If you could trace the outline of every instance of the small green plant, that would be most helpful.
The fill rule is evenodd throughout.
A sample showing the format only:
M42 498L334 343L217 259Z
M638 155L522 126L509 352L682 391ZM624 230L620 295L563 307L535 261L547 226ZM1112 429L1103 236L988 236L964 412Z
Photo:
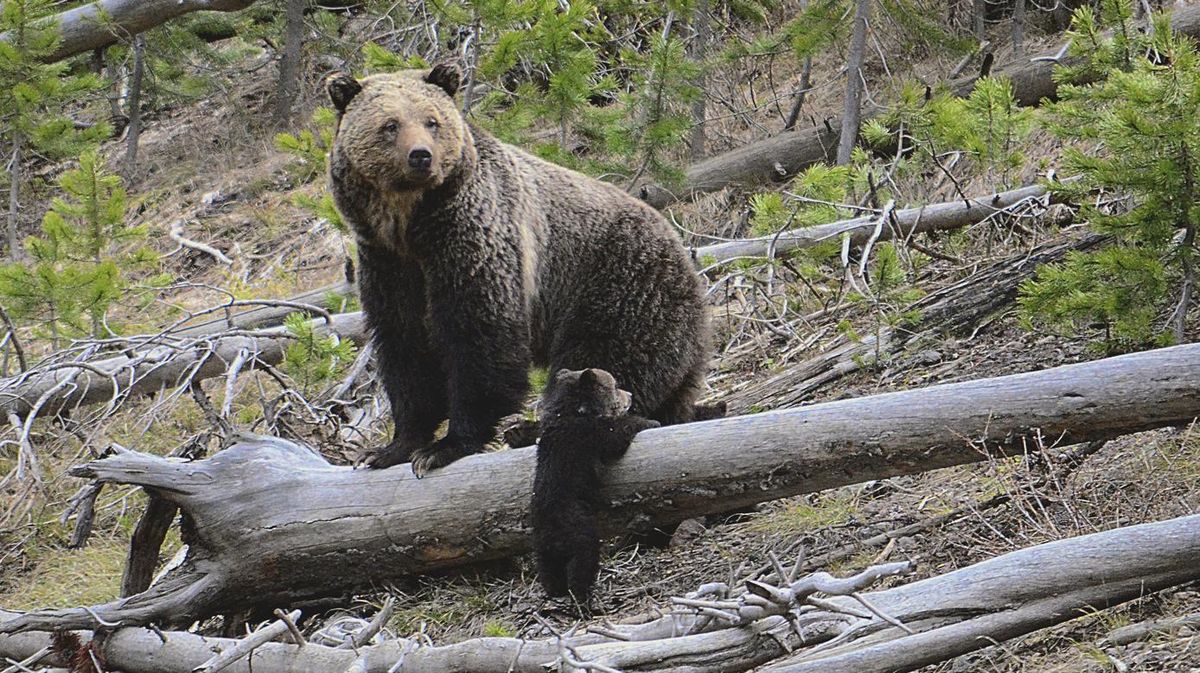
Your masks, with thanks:
M1022 285L1019 300L1026 327L1042 326L1074 334L1100 326L1104 334L1101 348L1113 352L1183 340L1195 284L1196 229L1200 222L1200 128L1194 121L1200 105L1200 66L1196 46L1189 38L1173 33L1166 17L1156 16L1148 33L1131 30L1129 8L1115 0L1103 0L1100 16L1117 25L1112 38L1102 35L1102 23L1090 9L1081 8L1074 16L1071 49L1084 62L1062 76L1103 73L1106 77L1091 85L1063 85L1059 90L1061 101L1048 108L1047 125L1058 137L1090 144L1067 148L1066 169L1081 176L1078 182L1056 187L1082 205L1081 214L1096 231L1112 235L1115 244L1097 252L1072 254L1060 265L1046 268ZM1101 188L1128 197L1129 208L1103 211L1082 195Z
M875 352L873 362L859 361L860 366L871 364L878 366L885 364L886 354L883 350L885 339L884 331L897 329L905 325L914 323L920 319L920 312L907 307L925 294L921 289L912 285L894 244L885 243L875 246L871 254L871 264L866 285L848 295L851 302L867 308L873 318L873 325ZM847 319L839 322L839 331L854 341L862 341L861 337Z
M297 160L288 167L293 176L301 182L306 183L322 175L326 168L328 155L333 142L335 114L331 108L319 107L313 114L311 122L312 129L303 129L294 134L283 132L276 134L274 141L276 148L294 156Z
M319 218L325 219L334 229L343 234L349 234L349 230L336 207L331 194L323 191L318 197L298 192L293 195L291 200L293 204Z
M345 371L355 358L357 350L352 342L340 339L337 335L320 336L306 315L294 312L285 319L284 324L288 332L295 340L285 348L281 369L296 382L301 393L306 396L311 395Z
M146 228L126 226L127 195L118 177L107 172L95 151L88 151L81 156L78 168L63 172L58 183L64 195L55 199L43 219L41 237L29 237L25 244L33 263L15 263L0 267L0 296L10 300L15 317L34 322L56 348L64 336L87 334L98 337L112 331L106 320L109 307L126 293L127 285L123 270L143 268L155 260L155 255L142 247L122 253L130 244L146 238Z
M875 148L890 148L902 141L906 149L917 149L906 161L908 170L946 170L941 158L947 152L958 151L973 159L999 187L1009 187L1026 161L1020 149L1022 141L1032 132L1035 122L1033 111L1018 105L1015 99L1011 81L1005 78L988 77L978 80L968 98L960 98L947 91L929 93L923 85L911 83L903 87L897 101L887 113L864 124L862 137Z

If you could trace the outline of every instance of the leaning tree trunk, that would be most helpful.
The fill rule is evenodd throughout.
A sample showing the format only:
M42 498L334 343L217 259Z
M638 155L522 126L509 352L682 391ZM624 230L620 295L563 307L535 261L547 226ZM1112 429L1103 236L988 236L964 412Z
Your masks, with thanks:
M253 4L257 0L100 0L51 16L46 20L58 23L61 33L61 40L54 51L45 57L45 62L54 62L82 53L111 45L128 36L141 33L182 15L198 11L215 11L228 12L241 10ZM0 33L0 39L7 39L7 35Z
M872 238L881 241L907 237L919 233L960 228L980 222L1031 201L1046 199L1049 192L1043 185L1032 185L1017 189L948 202L932 204L894 211L884 216L874 214L786 231L769 236L728 241L692 248L693 255L703 264L726 261L744 257L779 255L795 249L810 248L848 234L853 244L860 245Z
M72 474L105 482L139 485L179 507L188 522L183 531L189 552L186 562L144 593L94 608L35 612L0 625L0 632L51 627L94 628L101 620L128 624L185 623L206 615L362 591L406 575L461 566L523 552L529 547L528 508L535 455L531 448L468 457L418 480L406 465L382 471L330 466L312 450L275 438L248 438L207 460L183 463L128 450L71 470ZM827 403L807 407L651 430L638 436L627 456L604 477L610 506L600 515L603 532L663 524L801 493L983 460L989 449L1020 452L1041 442L1073 443L1190 422L1200 414L1200 345L1186 345L1036 372Z
M806 167L815 163L835 161L840 140L841 119L830 119L823 124L810 129L788 132L748 144L689 166L686 170L682 187L676 191L656 184L645 184L639 187L639 196L653 207L663 208L680 199L690 199L699 194L712 192L731 186L753 186L790 179ZM1059 83L1053 78L1058 48L1041 53L1032 60L1022 58L1001 69L994 69L992 74L1011 78L1015 100L1022 106L1036 106L1044 99L1055 99ZM1171 23L1173 29L1192 38L1200 38L1200 4L1175 8L1172 12ZM979 76L973 75L944 83L957 96L968 96ZM869 105L863 112L864 119L877 115L881 110Z

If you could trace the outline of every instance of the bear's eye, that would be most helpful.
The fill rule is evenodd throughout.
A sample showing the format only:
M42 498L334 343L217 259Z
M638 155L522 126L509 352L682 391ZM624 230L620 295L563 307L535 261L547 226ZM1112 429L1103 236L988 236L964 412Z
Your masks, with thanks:
M394 120L389 120L381 129L386 133L391 134L395 134L398 130L398 123Z
M439 128L439 123L437 119L430 117L425 123L426 127L432 130Z

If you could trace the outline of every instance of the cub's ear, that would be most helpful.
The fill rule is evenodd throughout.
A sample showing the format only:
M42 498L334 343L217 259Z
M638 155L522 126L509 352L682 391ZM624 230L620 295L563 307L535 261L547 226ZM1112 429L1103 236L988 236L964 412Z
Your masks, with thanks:
M595 369L590 368L585 370L580 374L579 381L580 385L596 385L600 383L599 377Z
M450 63L442 63L434 66L428 74L424 78L427 83L433 84L443 89L449 96L453 97L457 92L461 83L462 75L461 71L457 65Z
M336 73L326 78L326 85L329 96L337 111L343 112L352 100L362 89L362 85L352 76L346 73Z

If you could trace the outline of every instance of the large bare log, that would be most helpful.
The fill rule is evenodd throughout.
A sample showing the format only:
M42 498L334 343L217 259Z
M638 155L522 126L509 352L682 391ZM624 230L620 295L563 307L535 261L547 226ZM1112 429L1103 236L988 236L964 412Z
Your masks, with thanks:
M155 27L182 15L198 11L212 11L229 12L241 10L253 4L257 0L100 0L61 13L48 18L60 27L61 40L56 50L46 57L46 62L55 62L78 54L105 47ZM1 34L0 39L8 39Z
M178 506L190 522L184 531L189 550L187 561L146 592L94 608L34 612L1 625L0 632L57 627L94 628L100 620L131 624L188 622L202 616L260 605L289 605L302 600L365 590L401 576L492 560L528 549L528 506L535 456L532 448L467 457L418 481L406 466L380 471L331 466L311 450L276 438L250 437L206 460L185 463L127 450L70 470L72 474L105 482L140 485ZM1072 443L1190 422L1200 414L1200 345L1185 345L1018 375L931 387L793 409L652 430L639 434L628 455L605 476L610 507L600 517L605 532L671 522L792 495L982 460L989 450L1018 451L1032 442Z
M877 240L890 240L895 237L905 237L915 233L961 228L976 223L1031 201L1045 201L1048 191L1043 185L1032 185L1017 189L969 199L963 199L894 211L893 218L882 219L876 214L782 232L772 236L735 240L694 248L692 254L703 263L707 260L720 262L740 257L780 254L794 249L809 248L848 233L853 243L860 245L877 233Z
M953 572L885 590L862 591L880 578L906 571L908 563L875 566L851 578L840 579L821 573L747 587L751 592L712 604L727 620L679 611L688 602L676 600L676 613L642 624L608 626L593 633L566 636L560 641L525 641L509 638L480 638L442 647L413 647L410 641L395 640L353 651L312 644L268 643L226 670L236 673L280 673L296 671L347 671L358 660L366 673L384 673L403 657L403 670L413 673L454 670L478 673L537 673L560 666L567 652L577 661L624 670L732 673L788 656L766 670L832 673L879 673L912 670L1073 618L1091 609L1101 609L1164 588L1200 578L1200 566L1193 561L1200 552L1200 514L1061 540L1010 553ZM140 628L120 628L99 641L99 651L108 665L130 673L191 673L215 651L227 651L239 641L179 632L162 633ZM50 643L46 633L0 635L0 655L17 661L35 655ZM848 596L857 591L875 608L873 616ZM816 591L826 595L822 606L806 600ZM0 611L0 623L20 617L17 613ZM65 665L53 655L45 664ZM893 626L898 619L909 631ZM791 624L780 615L792 613ZM847 612L830 611L831 604Z
M680 199L690 199L699 194L715 191L730 186L754 186L791 178L806 167L819 162L833 162L840 139L841 118L829 120L813 128L786 132L754 142L694 164L686 169L682 189L673 191L661 185L647 184L640 188L640 197L655 208L663 208ZM1054 81L1053 72L1058 48L1027 59L1013 61L993 71L994 75L1012 79L1014 95L1019 104L1029 106L1038 105L1042 99L1055 99L1059 82ZM1175 30L1192 37L1200 37L1200 5L1179 6L1172 10L1171 23ZM946 85L954 95L965 96L971 92L977 77L971 76L950 81ZM879 114L882 108L872 106L863 111L864 120Z
M200 380L224 374L229 363L245 350L247 366L279 363L290 338L285 328L278 327L249 333L240 332L181 340L167 335L147 338L147 345L129 350L123 355L95 361L78 363L66 362L33 369L23 374L0 380L0 424L12 414L26 415L40 403L39 413L46 414L74 406L117 400L132 395L153 393L179 384L189 379ZM365 327L360 313L335 314L328 323L324 318L312 321L318 333L332 332L357 341L365 339Z

